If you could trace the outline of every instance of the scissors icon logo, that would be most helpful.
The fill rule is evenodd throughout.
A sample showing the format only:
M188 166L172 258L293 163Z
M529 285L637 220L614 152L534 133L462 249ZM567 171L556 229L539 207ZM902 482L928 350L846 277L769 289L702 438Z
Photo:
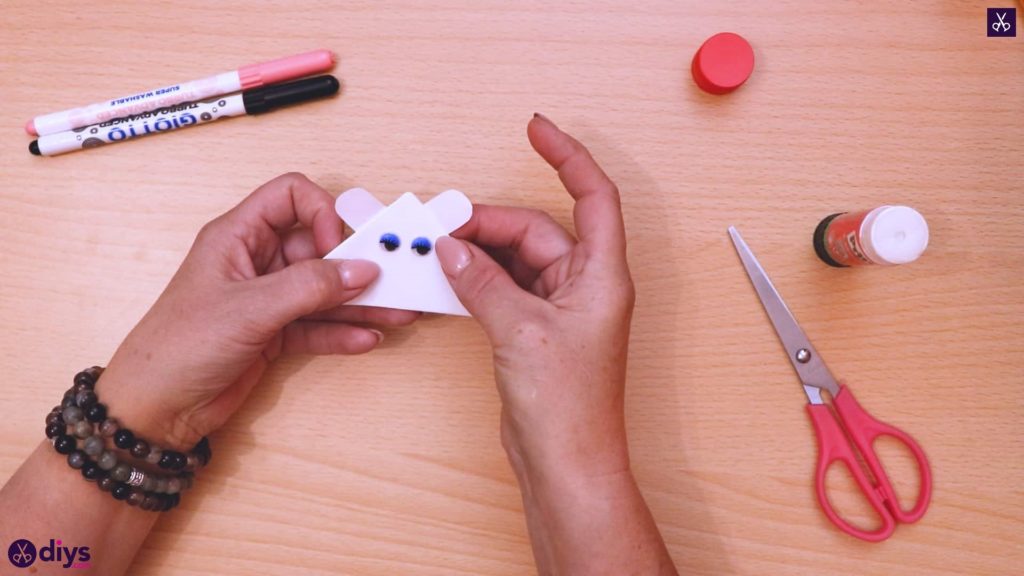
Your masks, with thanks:
M37 552L35 547L31 541L24 539L19 539L11 543L8 550L8 556L10 561L15 567L22 568L27 567L34 563L37 556Z
M992 28L997 32L1001 31L1004 32L1008 32L1012 26L1007 22L1005 22L1006 13L998 13L997 11L996 15L999 21L992 24Z
M1016 8L987 8L988 26L987 36L992 37L1016 37L1015 25L1016 21Z

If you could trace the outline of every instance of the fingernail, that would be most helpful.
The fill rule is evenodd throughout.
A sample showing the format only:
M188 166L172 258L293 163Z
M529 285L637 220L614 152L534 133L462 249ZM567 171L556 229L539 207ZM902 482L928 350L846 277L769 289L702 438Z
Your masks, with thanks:
M379 268L377 264L371 261L354 259L352 260L343 260L339 261L338 270L344 287L350 289L361 288L365 287L375 280L379 273Z
M535 118L540 119L550 124L554 125L554 124L549 118L542 114L537 112L535 112L533 116Z
M443 236L438 238L435 244L435 248L442 267L446 275L452 278L456 278L470 263L472 256L468 248L464 242L447 236Z
M376 335L378 344L380 344L384 339L384 334L380 331L376 329L370 328L368 330Z

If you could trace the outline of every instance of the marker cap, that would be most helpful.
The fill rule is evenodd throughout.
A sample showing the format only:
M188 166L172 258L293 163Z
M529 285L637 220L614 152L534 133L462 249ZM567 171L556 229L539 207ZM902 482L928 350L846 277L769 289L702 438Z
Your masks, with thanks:
M335 94L340 89L340 82L330 74L247 91L242 94L243 102L247 114L257 114L269 111L279 107L306 101Z
M334 65L334 56L328 49L315 51L242 67L238 71L242 89L246 90L306 76L330 70Z

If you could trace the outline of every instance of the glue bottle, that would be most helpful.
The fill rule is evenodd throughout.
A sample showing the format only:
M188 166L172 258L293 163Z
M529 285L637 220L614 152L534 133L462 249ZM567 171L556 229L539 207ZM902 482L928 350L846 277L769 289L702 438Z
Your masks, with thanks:
M882 206L870 210L833 214L823 219L815 229L813 240L815 252L825 263L835 267L844 267L874 264L888 265L909 263L917 259L923 252L928 244L929 232L926 220L915 210L905 206Z

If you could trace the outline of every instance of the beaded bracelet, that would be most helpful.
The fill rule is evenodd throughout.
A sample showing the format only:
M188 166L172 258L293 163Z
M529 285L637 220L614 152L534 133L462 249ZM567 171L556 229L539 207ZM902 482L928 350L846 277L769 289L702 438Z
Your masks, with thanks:
M114 499L126 501L129 505L136 506L148 511L165 511L176 507L180 502L180 493L164 494L146 491L127 482L118 481L110 474L103 470L81 450L74 449L74 438L63 434L55 441L54 446L58 453L66 454L69 466L75 469L79 469L83 477L89 481L95 481L101 491L110 492Z
M75 374L73 387L65 393L60 406L56 406L46 418L46 436L52 440L56 452L66 456L69 466L80 471L85 480L95 481L102 491L110 492L114 498L145 510L160 511L169 510L180 503L180 491L192 487L195 471L206 465L212 455L207 438L202 438L188 454L151 446L115 420L107 417L107 407L99 401L95 391L95 384L103 369L95 366ZM162 477L119 461L114 453L106 449L105 438L112 438L116 447L127 452L134 458L179 475ZM78 439L82 439L82 448L78 446Z
M105 445L99 436L88 435L83 437L80 433L80 427L76 425L60 429L47 425L47 436L53 440L64 437L72 438L71 444L66 440L59 440L60 446L54 445L58 452L69 456L69 464L73 468L79 469L85 464L81 458L86 458L96 463L100 469L106 472L116 481L125 482L134 487L140 487L143 491L172 494L188 489L193 485L194 474L186 472L176 476L160 476L118 460L113 452L105 449ZM72 456L80 453L73 462Z
M112 437L116 447L126 451L136 458L170 471L185 471L192 472L206 465L212 455L207 438L203 437L187 455L177 451L152 447L144 440L136 438L132 431L121 426L117 420L107 417L107 406L100 403L95 390L95 384L103 369L97 366L78 372L74 379L74 386L66 392L61 404L63 421L67 424L76 424L80 422L87 422L99 425L100 434L104 437Z

